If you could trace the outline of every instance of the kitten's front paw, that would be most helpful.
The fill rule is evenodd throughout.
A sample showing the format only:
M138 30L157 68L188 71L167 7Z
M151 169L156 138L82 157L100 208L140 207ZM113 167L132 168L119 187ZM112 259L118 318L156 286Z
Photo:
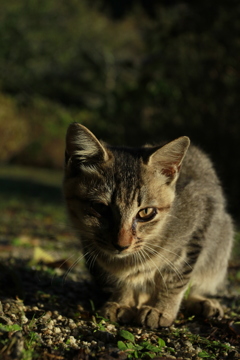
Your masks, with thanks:
M139 310L137 318L138 323L139 323L144 326L154 329L154 328L163 327L167 327L171 325L175 319L175 315L162 313L156 308L155 308L148 306L144 306L139 309Z
M214 299L210 299L202 297L193 297L186 301L186 306L189 312L194 313L197 315L203 316L205 318L209 318L214 316L218 316L223 317L224 313L223 309L218 300Z
M108 319L113 322L128 323L132 322L132 321L135 316L136 311L132 308L124 305L121 305L115 302L107 302L103 307L101 311L101 314Z

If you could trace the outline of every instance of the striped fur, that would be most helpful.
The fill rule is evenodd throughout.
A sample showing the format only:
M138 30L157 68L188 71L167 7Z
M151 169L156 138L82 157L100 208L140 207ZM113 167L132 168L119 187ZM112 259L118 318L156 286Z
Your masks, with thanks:
M188 137L181 137L161 147L152 147L148 146L140 148L115 147L99 142L89 130L78 123L73 123L68 130L66 144L66 163L63 189L70 218L79 235L87 265L92 273L100 280L113 288L113 295L102 309L103 315L108 317L113 321L129 322L134 321L150 327L169 326L176 317L186 291L191 285L190 293L185 305L192 311L207 317L218 314L224 314L218 302L206 298L207 294L215 295L224 282L231 249L233 234L232 221L225 209L225 201L219 181L208 157L195 147L189 144Z

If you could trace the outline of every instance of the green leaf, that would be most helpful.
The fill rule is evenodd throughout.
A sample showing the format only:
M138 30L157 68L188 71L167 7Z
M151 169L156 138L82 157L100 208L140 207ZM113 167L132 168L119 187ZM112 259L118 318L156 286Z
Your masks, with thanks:
M134 344L134 349L135 349L139 351L143 349L143 347L137 344Z
M187 300L190 294L191 289L192 285L190 282L188 285L187 291L186 289L184 296L184 299Z
M198 357L211 359L212 358L216 358L212 356L214 355L211 355L205 351L201 351L203 352L199 352L197 355Z
M143 342L142 341L140 345L144 348L144 349L155 352L159 352L161 351L160 347L158 347L154 345L153 345L147 341Z
M155 354L147 352L143 354L144 356L148 355L150 358L154 358L155 356Z
M91 305L91 309L94 313L96 309L95 310L95 305L93 301L94 300L89 299L90 305ZM97 314L96 315L97 317Z
M110 322L108 321L110 320L102 316L97 313L96 314L96 318L99 319L100 319L106 322ZM90 301L91 301L91 300L90 299Z
M158 338L158 344L161 348L162 347L166 346L166 344L164 340L160 338Z
M119 335L125 339L131 341L131 342L135 342L135 338L133 334L125 330L121 329L120 331L119 329Z
M153 352L158 352L159 350L160 349L151 344L149 344L144 348L146 349Z
M145 342L141 342L140 345L145 348L150 344L148 341L143 341Z
M134 344L130 342L126 343L127 348L131 350L135 350L136 348Z
M126 351L128 349L126 345L123 341L118 341L117 345L119 349L119 350L124 351Z
M139 355L137 351L134 351L134 354L133 354L136 359L140 358L139 357Z
M22 330L21 326L20 326L17 324L9 325L5 325L0 323L0 330L8 332L17 331L18 331Z

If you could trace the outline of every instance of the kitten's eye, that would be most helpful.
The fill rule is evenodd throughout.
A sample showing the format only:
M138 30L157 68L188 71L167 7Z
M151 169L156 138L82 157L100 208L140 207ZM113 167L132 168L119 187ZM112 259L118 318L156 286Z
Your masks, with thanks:
M157 213L157 212L156 208L148 207L150 208L145 208L139 211L137 215L137 219L140 221L148 221L154 218Z
M92 215L99 218L100 217L105 217L109 214L109 210L110 210L108 206L102 203L91 203L90 210L91 215Z

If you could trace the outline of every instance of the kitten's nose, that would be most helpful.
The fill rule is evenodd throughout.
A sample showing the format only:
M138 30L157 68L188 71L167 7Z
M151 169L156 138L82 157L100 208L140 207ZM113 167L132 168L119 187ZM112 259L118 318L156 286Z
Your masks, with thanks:
M130 245L124 246L120 246L119 244L115 243L113 243L113 245L117 250L121 252L122 251L128 248L129 248Z
M128 248L131 244L133 240L131 231L130 230L125 228L126 227L121 227L118 234L118 238L114 241L117 241L113 244L117 250L122 251Z

